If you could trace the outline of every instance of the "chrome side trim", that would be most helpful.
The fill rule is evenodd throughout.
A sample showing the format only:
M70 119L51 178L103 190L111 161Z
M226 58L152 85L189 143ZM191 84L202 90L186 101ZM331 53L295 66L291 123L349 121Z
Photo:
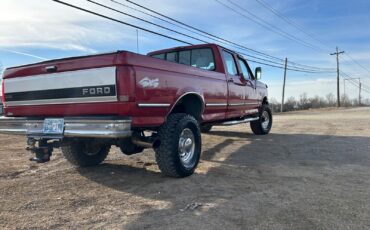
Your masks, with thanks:
M230 103L227 105L232 106L243 106L247 104L243 103Z
M155 107L158 108L165 108L170 107L170 104L168 103L140 103L139 102L138 107L145 108Z
M207 102L206 107L224 107L228 105L227 103L208 103Z
M253 105L260 105L260 103L254 102L244 102L242 103L230 103L227 105L232 106L238 106Z
M228 121L226 122L221 123L220 126L228 126L235 125L243 123L246 123L254 121L259 120L259 117L254 117L256 118L247 118L243 120Z

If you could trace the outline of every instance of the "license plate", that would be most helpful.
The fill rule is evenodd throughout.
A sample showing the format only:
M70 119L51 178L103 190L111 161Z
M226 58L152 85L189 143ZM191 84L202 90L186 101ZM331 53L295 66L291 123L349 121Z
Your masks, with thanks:
M64 130L64 119L46 119L44 120L43 129L43 133L46 134L63 134Z

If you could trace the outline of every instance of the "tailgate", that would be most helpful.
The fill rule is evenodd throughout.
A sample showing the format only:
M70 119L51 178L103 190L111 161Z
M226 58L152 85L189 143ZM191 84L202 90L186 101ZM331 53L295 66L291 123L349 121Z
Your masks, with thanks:
M98 103L117 102L117 84L116 80L117 68L117 59L118 53L105 54L48 61L31 65L10 68L5 71L3 79L3 91L5 111L9 114L13 114L17 116L57 114L72 112L77 115L76 111L78 107L81 113L101 114L102 112L92 103ZM114 112L105 110L104 113L114 114ZM74 104L80 104L81 106L74 107ZM114 108L110 107L111 111Z
M54 73L4 79L4 87L5 107L20 106L39 105L60 104L83 103L110 102L117 101L116 88L116 67L103 67L84 70L77 70L58 73Z

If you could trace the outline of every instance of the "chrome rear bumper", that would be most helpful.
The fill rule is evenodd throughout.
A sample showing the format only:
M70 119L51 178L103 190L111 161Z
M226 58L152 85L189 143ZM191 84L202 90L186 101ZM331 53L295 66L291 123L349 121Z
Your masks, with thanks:
M131 136L131 119L122 117L64 117L64 130L62 134L56 135L44 134L43 131L44 119L24 118L20 118L0 117L0 133L19 135L25 135L28 137L41 138L60 139L64 137L98 138L122 138Z

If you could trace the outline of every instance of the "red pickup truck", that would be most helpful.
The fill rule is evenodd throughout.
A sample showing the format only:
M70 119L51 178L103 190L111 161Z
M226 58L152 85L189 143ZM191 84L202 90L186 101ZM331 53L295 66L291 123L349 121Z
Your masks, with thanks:
M68 58L43 62L35 64L9 68L4 72L2 84L2 97L4 108L4 117L0 117L0 133L18 134L27 136L28 149L36 155L32 160L42 163L49 161L54 148L60 148L68 161L80 167L97 165L104 161L112 145L120 147L123 153L128 155L142 152L144 148L154 148L158 165L163 174L174 177L183 177L191 175L198 164L201 152L201 132L209 132L214 125L231 125L250 122L252 131L258 135L268 134L272 125L272 115L268 105L266 85L259 81L261 74L261 67L252 72L246 59L234 52L212 43L192 46L180 47L157 51L145 55L141 55L125 51L81 57Z

